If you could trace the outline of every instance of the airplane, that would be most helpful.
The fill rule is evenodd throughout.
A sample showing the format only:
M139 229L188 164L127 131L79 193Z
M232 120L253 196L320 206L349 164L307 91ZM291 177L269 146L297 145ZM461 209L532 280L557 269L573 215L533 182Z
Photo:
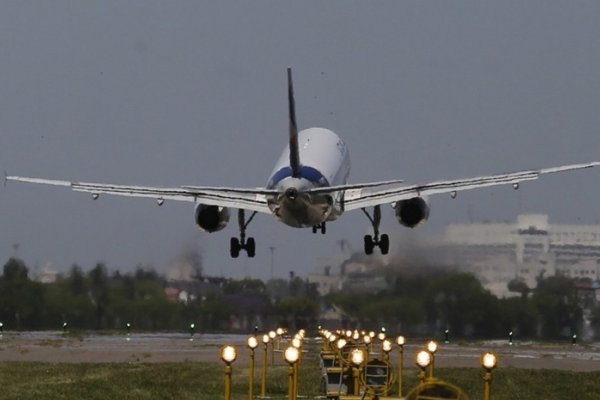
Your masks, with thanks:
M314 127L298 131L292 75L292 69L287 67L289 141L263 188L244 188L205 186L155 187L79 182L15 176L5 176L5 180L66 187L78 192L89 192L94 200L105 194L156 199L159 206L168 200L194 202L195 206L195 223L203 230L210 233L219 231L226 227L230 219L229 209L236 209L240 236L230 238L230 256L237 259L241 250L246 251L248 257L255 257L256 239L246 236L247 228L257 213L271 214L282 223L295 228L312 228L312 233L326 233L326 223L337 220L344 212L361 209L371 223L373 234L364 235L364 252L370 255L377 246L383 255L389 252L389 235L379 233L382 205L390 205L393 209L398 222L406 227L413 228L427 220L430 213L428 195L447 193L454 199L460 191L506 184L518 189L521 182L535 180L541 175L600 166L599 161L470 178L438 181L422 184L406 184L401 180L382 181L358 184L348 184L350 169L349 151L342 138L329 129ZM251 213L247 219L246 212Z

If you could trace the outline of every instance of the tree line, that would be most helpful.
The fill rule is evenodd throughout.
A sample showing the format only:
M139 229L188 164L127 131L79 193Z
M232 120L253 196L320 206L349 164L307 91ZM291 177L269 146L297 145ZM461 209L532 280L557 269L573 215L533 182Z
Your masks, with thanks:
M391 331L417 335L434 335L447 329L456 337L477 337L481 338L504 337L512 330L517 337L555 339L582 332L585 319L600 333L600 308L589 304L590 298L578 293L575 280L557 276L541 278L535 291L524 290L519 297L499 299L486 290L474 276L466 273L437 271L418 274L389 269L384 272L388 288L375 292L339 291L320 297L315 285L296 277L288 280L274 279L265 282L255 279L199 279L186 285L185 289L190 295L182 301L175 301L167 296L164 289L170 285L165 278L154 271L140 268L131 273L109 272L106 266L100 263L86 273L76 264L52 283L41 283L31 279L28 268L22 260L12 257L5 263L0 280L0 320L6 329L58 329L66 322L70 329L122 330L127 322L136 330L161 330L184 331L194 322L197 332L251 332L255 326L263 327L284 326L292 329L313 328L328 321L323 320L325 310L340 310L342 321L329 321L350 328L354 327L375 329L384 326Z

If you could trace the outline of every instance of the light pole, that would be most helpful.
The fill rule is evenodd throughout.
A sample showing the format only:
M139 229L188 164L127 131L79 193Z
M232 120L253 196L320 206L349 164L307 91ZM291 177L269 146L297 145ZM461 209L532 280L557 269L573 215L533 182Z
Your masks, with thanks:
M366 346L366 355L365 359L367 360L368 363L370 353L371 351L371 336L367 335L364 335L363 340Z
M226 362L225 363L225 389L224 400L231 400L231 383L232 369L231 365L236 359L237 355L235 347L231 346L223 346L220 353L222 361Z
M254 394L253 396L254 388L254 378L255 356L255 350L258 346L258 339L254 336L252 336L247 339L247 345L250 350L250 356L249 389L249 400L253 400Z
M294 365L294 380L293 384L294 392L294 396L297 397L298 393L299 366L302 359L302 336L297 334L291 342L292 347L296 348L298 351L298 358Z
M274 356L275 344L275 340L277 335L275 331L271 330L268 334L271 344L271 365L274 365L275 361Z
M363 350L356 348L351 352L351 361L353 365L353 378L354 388L353 395L360 395L360 368L365 360L365 354Z
M392 349L392 344L389 340L385 339L382 343L382 349L384 362L388 365L389 370L391 370L390 362L389 353ZM384 392L384 396L387 396L389 387L386 381L386 386Z
M404 359L403 361L404 356L403 355L404 351L403 347L405 343L405 338L402 336L398 336L396 341L398 346L399 353L399 357L398 380L398 397L402 397L403 385L403 373Z
M435 360L435 354L438 349L438 344L434 341L429 341L427 344L427 350L431 355L431 364L429 370L429 377L433 378L434 376Z
M296 386L296 366L299 359L300 352L295 346L290 346L285 350L284 355L285 361L289 364L288 373L288 400L296 400L297 389Z
M486 370L484 377L484 400L491 400L491 389L492 375L492 371L497 365L497 358L494 354L490 353L485 353L481 359L481 363L482 367Z
M274 278L274 254L276 247L272 246L269 247L269 248L271 252L270 267L270 279L273 280Z
M262 374L261 385L261 398L265 398L266 394L266 387L267 365L267 352L269 340L270 340L268 334L264 334L262 338L262 341L264 345L263 356Z
M415 360L416 364L420 369L419 375L419 379L420 383L424 383L427 378L426 370L431 363L432 357L431 359L431 354L427 351L421 350L423 351L418 352Z

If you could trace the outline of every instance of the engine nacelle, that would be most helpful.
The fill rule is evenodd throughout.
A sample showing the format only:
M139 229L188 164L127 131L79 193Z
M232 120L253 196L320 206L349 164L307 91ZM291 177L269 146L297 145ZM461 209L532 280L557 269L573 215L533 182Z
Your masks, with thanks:
M427 220L429 216L430 209L426 200L420 197L416 197L409 199L396 202L394 206L396 217L400 224L412 228Z
M198 204L195 211L195 223L203 230L212 233L221 230L226 227L229 221L229 213L228 208L211 205Z

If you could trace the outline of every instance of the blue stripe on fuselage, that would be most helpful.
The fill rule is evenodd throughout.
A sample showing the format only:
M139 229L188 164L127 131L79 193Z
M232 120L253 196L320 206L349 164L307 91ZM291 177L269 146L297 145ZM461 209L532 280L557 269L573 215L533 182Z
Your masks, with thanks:
M306 166L302 166L300 172L300 177L314 183L320 187L329 186L329 183L326 178L322 175L320 171L312 167ZM268 188L272 188L284 179L292 176L292 169L289 167L284 167L275 173L271 178L267 186Z

